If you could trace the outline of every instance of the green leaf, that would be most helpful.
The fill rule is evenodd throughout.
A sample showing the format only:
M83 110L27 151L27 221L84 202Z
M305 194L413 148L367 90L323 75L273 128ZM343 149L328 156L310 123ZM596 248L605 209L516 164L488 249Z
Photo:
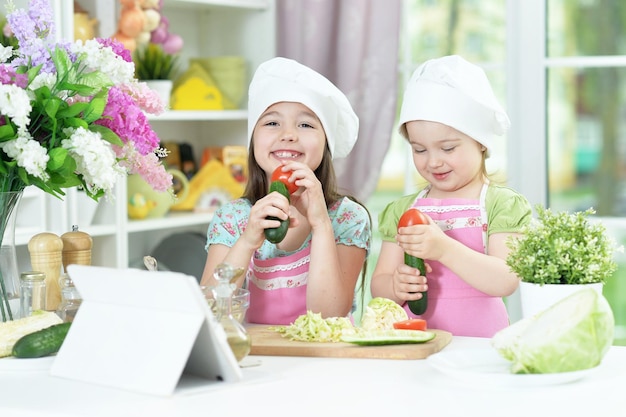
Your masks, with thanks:
M51 56L57 72L58 79L64 79L72 66L72 63L65 49L61 48L57 46Z
M86 121L81 118L67 118L63 120L63 123L64 127L72 127L77 128L81 127L87 130L89 130L89 125Z
M54 97L47 100L43 101L44 108L46 115L52 119L55 119L58 111L62 104L62 100L59 98Z
M97 120L101 119L105 109L107 101L106 94L104 97L101 95L97 95L92 98L89 106L85 110L83 114L83 118L87 123L91 123Z
M30 84L34 78L38 75L43 64L41 64L27 70L26 73L28 77L28 83Z
M94 95L101 89L91 86L83 84L66 82L60 82L58 85L59 90L65 90L74 92L74 93L84 97L88 97Z
M57 116L60 118L74 117L82 113L90 104L87 102L76 102L74 103L59 111L58 110Z
M123 146L124 144L123 142L117 134L107 127L99 125L93 124L89 126L89 130L101 134L102 138L113 145L119 146Z
M73 158L69 157L68 149L57 147L52 149L48 151L49 158L49 162L48 160L47 167L48 171L54 172L61 169L65 163L65 159L71 159L73 162Z
M16 137L17 133L12 124L9 123L4 125L0 126L0 142L2 142L14 139Z

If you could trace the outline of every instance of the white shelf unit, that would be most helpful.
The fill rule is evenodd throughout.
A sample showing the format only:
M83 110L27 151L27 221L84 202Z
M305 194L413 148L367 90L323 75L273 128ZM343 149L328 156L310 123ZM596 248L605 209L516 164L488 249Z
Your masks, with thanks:
M16 227L16 243L18 247L18 260L21 270L31 269L27 244L32 236L41 232L51 232L60 235L71 230L73 223L93 237L92 264L97 265L122 268L138 265L143 256L150 253L159 242L169 234L190 231L205 234L212 215L208 213L172 212L160 219L128 220L126 205L126 180L117 183L114 201L89 202L74 189L67 190L67 196L61 201L36 189L27 190L19 206L20 212ZM243 56L247 62L248 82L254 70L259 64L275 55L275 11L274 0L165 0L163 11L170 21L170 31L183 37L184 47L181 53L181 64L184 71L190 58L216 56ZM239 110L217 111L168 111L158 116L149 116L151 124L163 142L171 141L186 142L193 146L195 159L199 162L204 146L246 145L247 111L243 108ZM120 9L119 1L77 0L81 7L98 20L98 37L109 37L115 33ZM58 24L66 38L73 33L73 8L67 0L51 0L59 17ZM90 206L96 211L88 225L84 217ZM26 7L17 1L17 7Z

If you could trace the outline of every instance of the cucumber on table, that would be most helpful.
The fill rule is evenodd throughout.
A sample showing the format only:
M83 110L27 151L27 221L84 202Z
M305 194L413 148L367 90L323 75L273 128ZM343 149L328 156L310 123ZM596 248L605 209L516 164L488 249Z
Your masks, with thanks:
M59 350L70 328L71 322L63 322L65 323L56 324L26 335L20 338L13 347L12 352L13 356L20 358L37 358L54 354Z

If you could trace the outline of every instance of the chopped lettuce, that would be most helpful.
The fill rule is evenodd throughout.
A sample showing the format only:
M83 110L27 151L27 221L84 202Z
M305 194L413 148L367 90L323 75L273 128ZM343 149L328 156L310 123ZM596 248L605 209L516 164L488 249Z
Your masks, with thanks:
M271 328L275 330L291 340L299 341L332 342L338 342L341 338L342 332L347 329L352 329L353 325L349 318L345 317L330 317L325 319L318 313L308 312L304 315L300 315L290 326L275 326Z
M371 300L365 308L360 327L364 330L378 330L393 329L393 323L409 319L405 310L395 302L389 299L381 297L376 297Z
M592 368L599 364L612 344L614 336L614 316L606 299L591 288L576 292L536 315L519 321L500 331L493 336L491 343L501 356L512 362L511 371L515 373L552 373L576 371Z
M342 340L342 335L353 335L360 331L383 330L394 330L393 322L407 320L408 316L403 308L391 300L381 297L372 299L366 307L360 327L356 328L348 317L336 317L322 318L321 314L309 311L305 314L298 317L290 326L273 326L269 328L292 340L297 341L320 342L338 342Z

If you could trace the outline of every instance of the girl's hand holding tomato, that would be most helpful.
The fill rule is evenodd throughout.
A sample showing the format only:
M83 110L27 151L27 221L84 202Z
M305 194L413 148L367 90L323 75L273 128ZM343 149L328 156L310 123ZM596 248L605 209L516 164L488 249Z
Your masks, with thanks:
M396 240L399 246L407 253L418 258L439 261L446 252L450 250L450 245L454 240L447 236L438 225L433 222L428 216L422 213L413 213L418 209L412 208L403 214L408 217L405 220L398 223L398 233L396 236ZM417 225L426 225L429 227L411 227ZM404 227L410 227L406 229L399 230Z
M294 186L297 181L296 187L297 191L291 195L291 203L302 216L305 216L312 228L316 228L317 226L330 221L328 217L328 211L321 183L312 170L306 164L298 162L287 162L284 166L291 171L291 177L295 177Z
M294 172L291 170L283 171L283 165L279 165L273 172L271 176L271 182L278 181L282 182L287 188L289 194L294 194L298 190L299 186L295 185L295 179L294 182L290 182L289 179Z

